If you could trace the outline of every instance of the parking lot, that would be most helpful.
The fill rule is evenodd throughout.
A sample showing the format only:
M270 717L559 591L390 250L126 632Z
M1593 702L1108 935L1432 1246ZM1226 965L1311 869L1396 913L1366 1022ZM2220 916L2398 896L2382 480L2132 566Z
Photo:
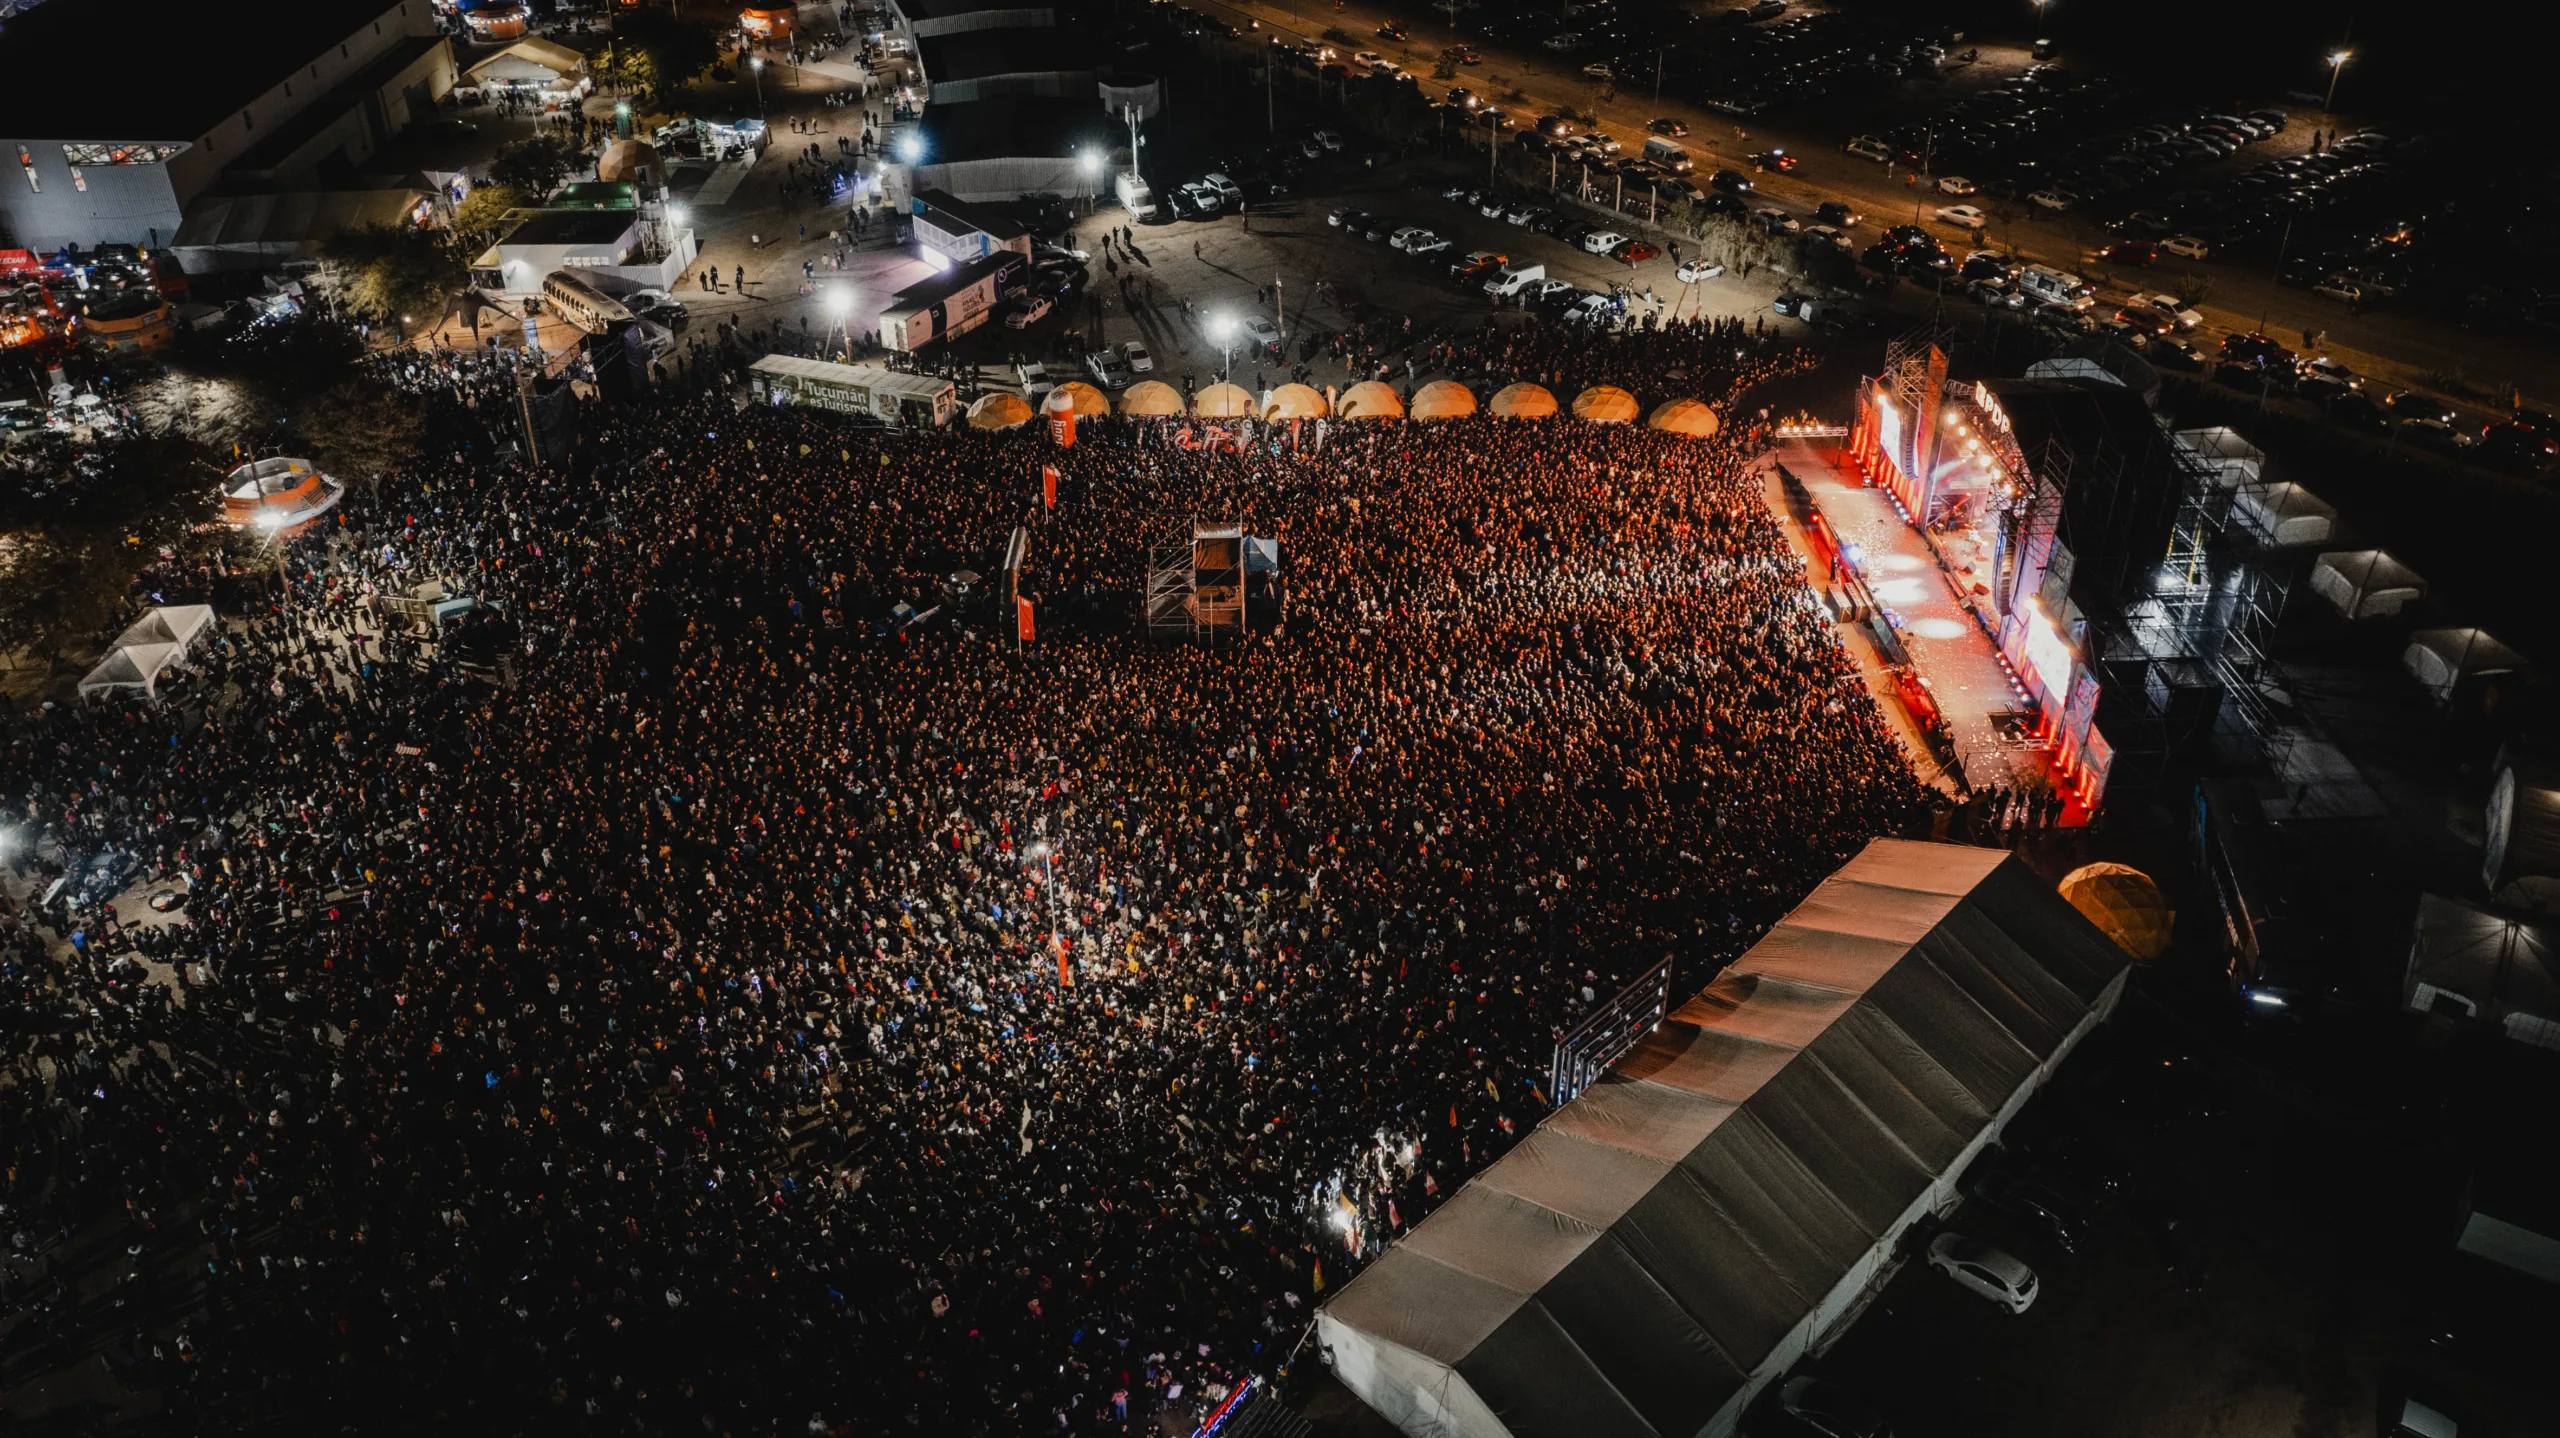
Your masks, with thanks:
M2414 1394L2461 1418L2463 1435L2537 1433L2546 1376L2524 1356L2554 1333L2548 1293L2450 1251L2461 1178L2438 1167L2436 1147L2390 1098L2392 1076L2320 1090L2268 1078L2259 1063L2280 1046L2296 1062L2295 1035L2199 1027L2137 991L2013 1127L2007 1153L1978 1168L2046 1177L2087 1226L2075 1253L2064 1253L2042 1227L1976 1198L1965 1201L1943 1225L2023 1258L2040 1281L2032 1307L2014 1315L1912 1258L1838 1344L1804 1369L1865 1395L1889 1413L1901 1438L2212 1435L2246 1438L2356 1438L2389 1431L2383 1409ZM1765 1438L1796 1430L1766 1413L1750 1429Z

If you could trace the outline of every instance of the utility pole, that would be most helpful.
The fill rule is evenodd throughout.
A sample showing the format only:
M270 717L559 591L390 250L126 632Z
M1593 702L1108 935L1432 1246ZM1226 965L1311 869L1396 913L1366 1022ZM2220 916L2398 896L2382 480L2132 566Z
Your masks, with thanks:
M1663 77L1664 64L1668 46L1657 50L1657 71L1654 89L1654 102L1658 106L1660 101Z
M1934 187L1931 177L1934 152L1934 126L1924 129L1924 153L1920 184L1916 186L1914 220L1915 227L1921 223L1921 211Z
M1491 107L1488 107L1488 188L1494 186L1497 181L1496 169L1498 158L1498 130Z

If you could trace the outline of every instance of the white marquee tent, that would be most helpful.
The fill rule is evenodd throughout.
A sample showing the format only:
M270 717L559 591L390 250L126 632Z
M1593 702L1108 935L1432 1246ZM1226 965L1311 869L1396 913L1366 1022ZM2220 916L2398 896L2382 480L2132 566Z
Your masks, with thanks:
M2480 628L2426 628L2414 632L2403 656L2404 667L2442 703L2451 699L2464 678L2526 669L2530 661Z
M2397 615L2405 605L2426 595L2428 584L2420 575L2379 549L2331 552L2319 555L2309 585L2344 616L2353 619Z
M158 679L171 667L184 667L199 637L212 627L215 615L209 605L166 606L151 610L119 636L102 661L77 686L82 697L104 693L137 692L156 700Z
M2421 897L2404 988L2404 1009L2418 1014L2451 1014L2497 1026L2510 1038L2544 1048L2560 1048L2560 956L2555 956L2552 933L2521 918L2503 915L2454 898L2431 894Z
M2244 525L2262 540L2278 547L2323 544L2333 539L2337 511L2298 483L2282 481L2242 488L2235 497L2235 507Z
M2013 857L1973 847L1882 840L1872 843L1593 1087L1554 1114L1346 1286L1317 1315L1334 1373L1376 1411L1416 1438L1717 1438L1730 1433L1757 1390L1853 1315L1913 1221L1954 1202L1956 1178L2120 997L2127 956Z

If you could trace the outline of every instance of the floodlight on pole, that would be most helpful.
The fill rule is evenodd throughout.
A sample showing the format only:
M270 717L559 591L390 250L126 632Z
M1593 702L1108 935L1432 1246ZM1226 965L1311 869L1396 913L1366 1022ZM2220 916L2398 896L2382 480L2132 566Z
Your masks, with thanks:
M2339 49L2329 54L2326 59L2332 70L2332 77L2324 97L2323 108L2324 115L2332 112L2335 92L2345 64L2353 58L2353 51L2346 49Z
M1232 316L1222 312L1210 317L1209 328L1211 337L1220 344L1222 351L1222 380L1229 380L1232 376L1232 341L1236 328L1236 323Z
M766 64L762 56L752 56L749 61L751 73L753 75L758 102L760 119L766 117L765 105L761 92L761 73Z

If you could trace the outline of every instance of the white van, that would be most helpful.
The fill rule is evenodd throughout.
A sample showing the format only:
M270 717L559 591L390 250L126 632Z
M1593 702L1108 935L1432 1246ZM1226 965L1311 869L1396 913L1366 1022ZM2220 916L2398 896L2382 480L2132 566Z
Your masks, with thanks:
M2030 265L2020 272L2017 282L2021 291L2046 304L2065 306L2077 310L2089 309L2094 302L2094 288L2076 275L2039 265Z
M1542 262L1505 266L1486 279L1482 287L1485 294L1498 300L1518 295L1523 289L1545 279L1546 271Z
M1670 139L1656 136L1647 139L1642 152L1642 159L1661 166L1673 173L1687 174L1694 168L1692 158L1684 147Z
M1873 136L1857 136L1848 141L1846 147L1848 152L1856 156L1880 163L1890 163L1894 156L1893 148L1882 140Z
M1157 208L1150 189L1143 179L1135 173L1123 172L1114 179L1115 194L1120 203L1135 220L1144 221L1155 217Z

